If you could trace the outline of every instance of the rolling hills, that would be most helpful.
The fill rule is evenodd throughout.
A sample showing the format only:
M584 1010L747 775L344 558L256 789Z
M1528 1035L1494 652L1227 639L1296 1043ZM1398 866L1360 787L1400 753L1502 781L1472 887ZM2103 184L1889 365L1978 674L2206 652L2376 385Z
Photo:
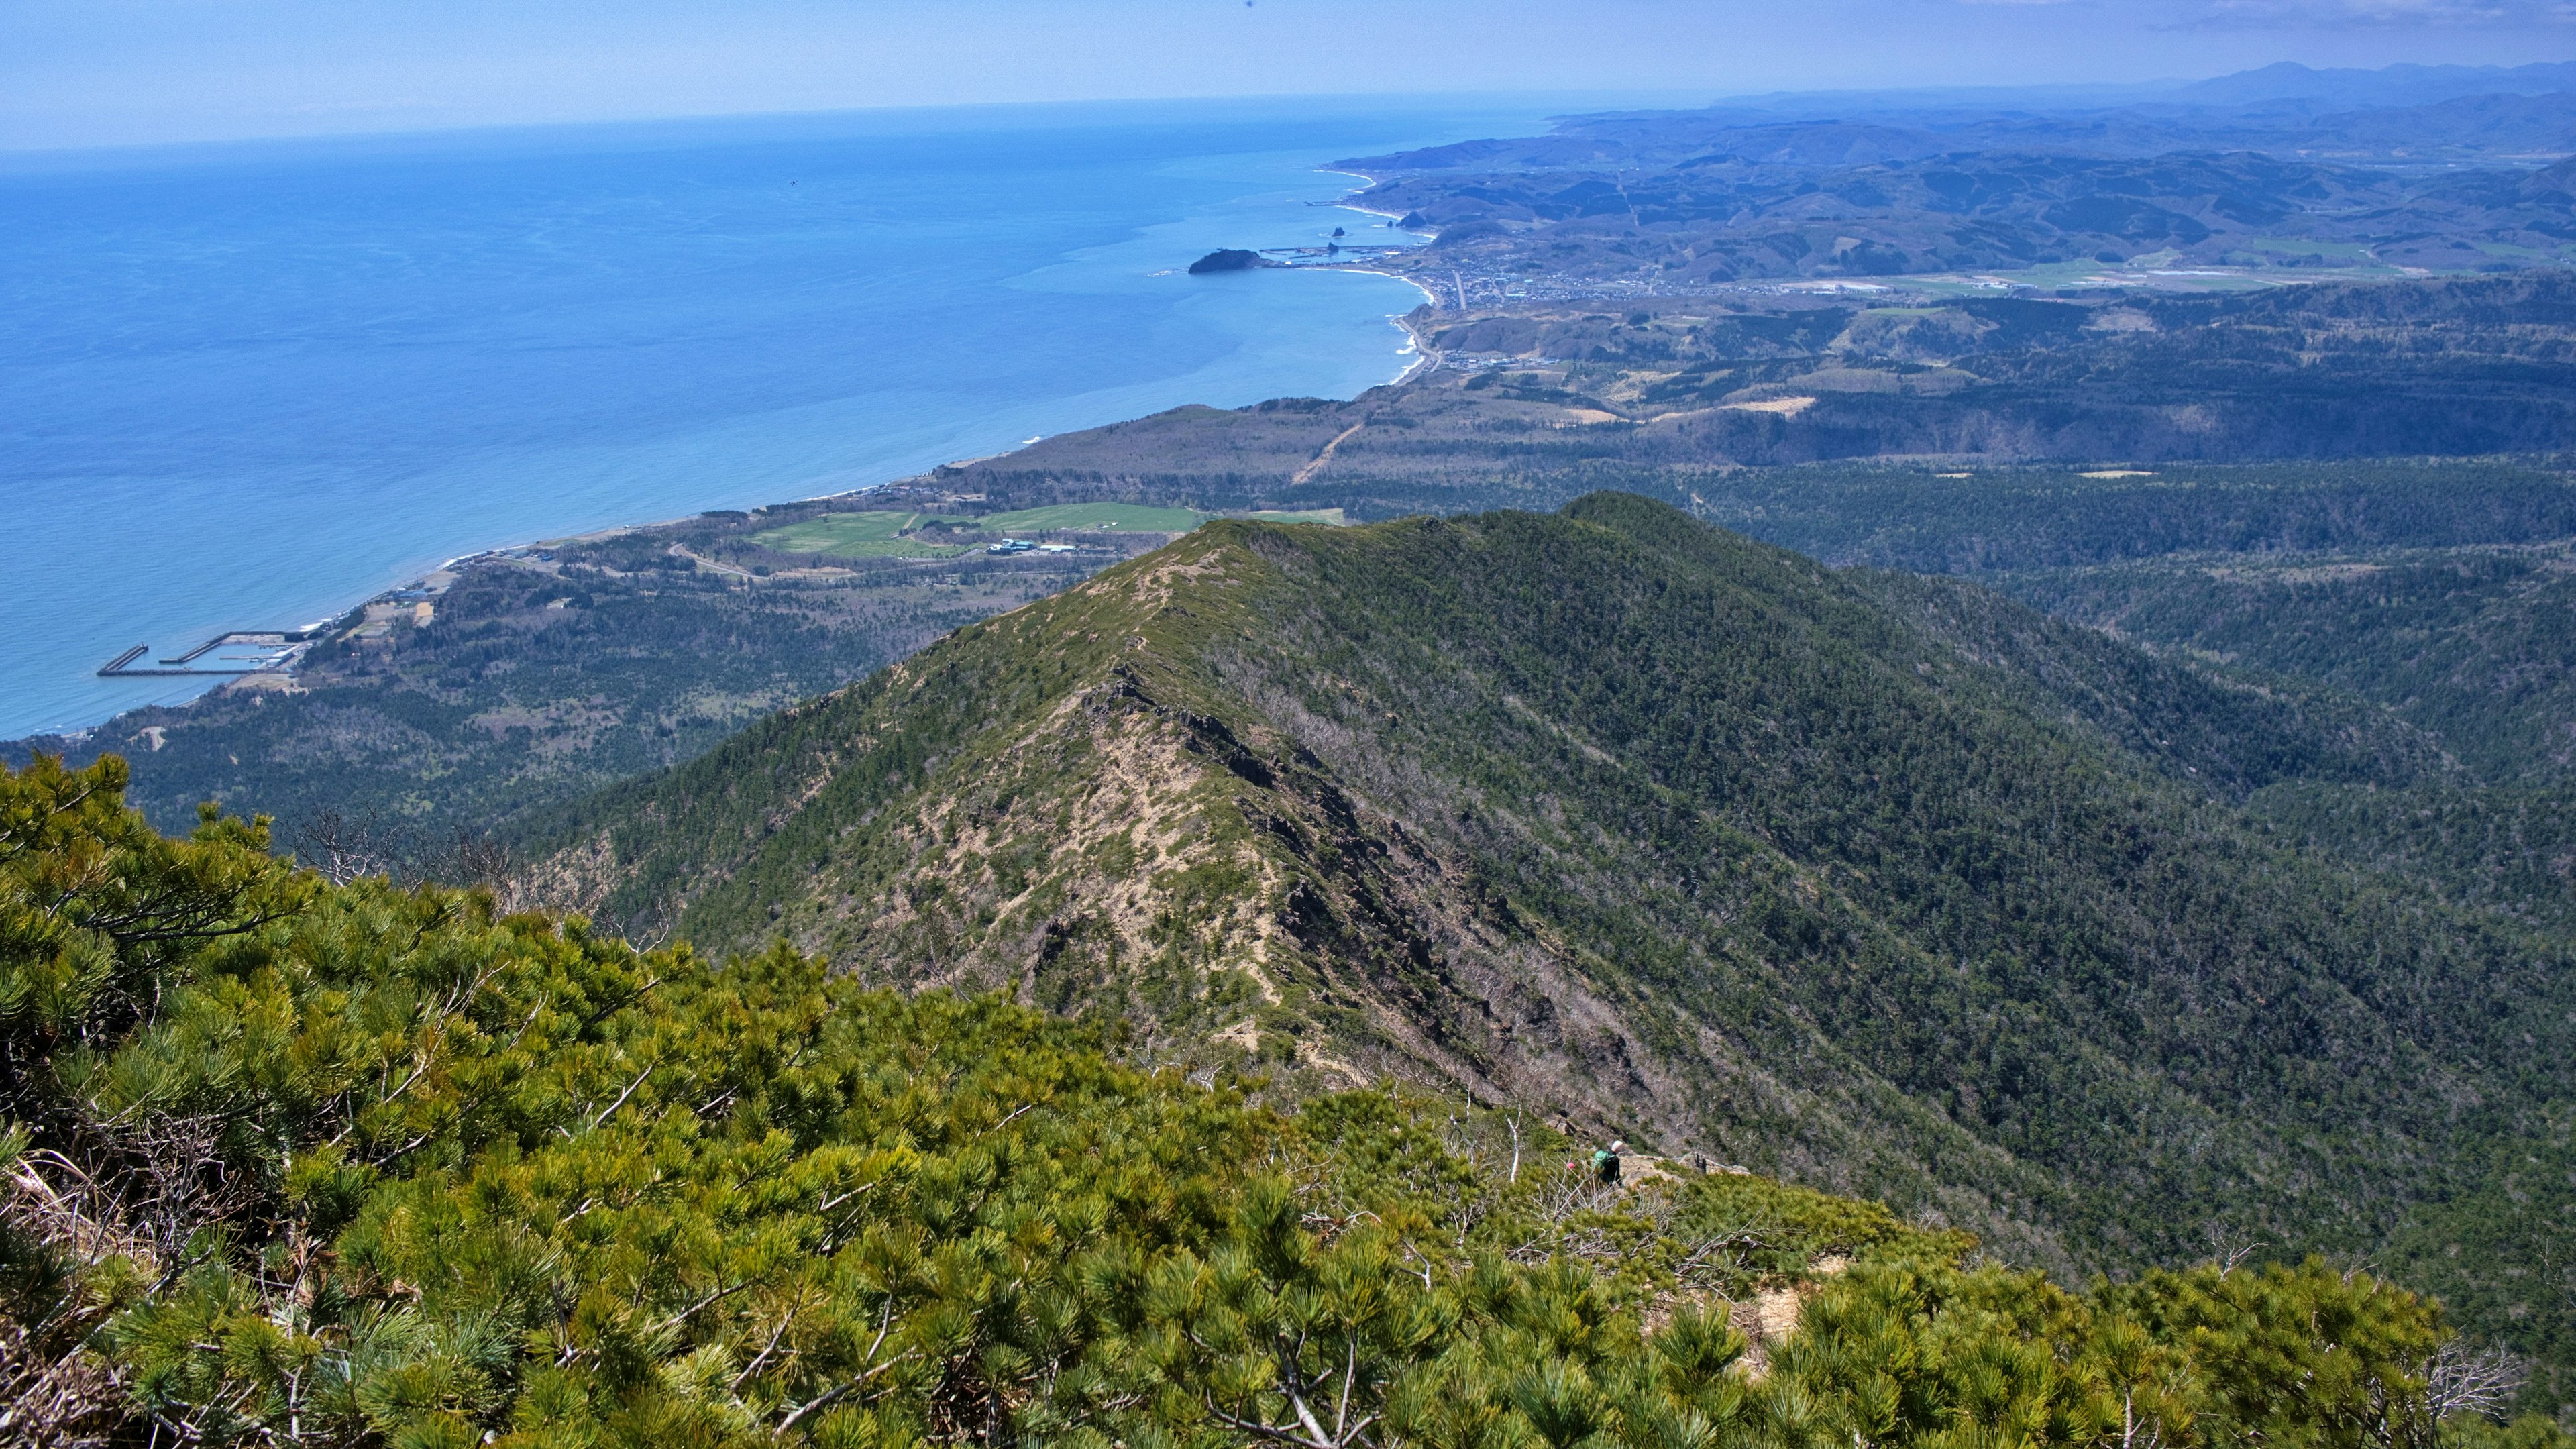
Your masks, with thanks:
M954 627L1057 588L1135 550L1212 512L1367 518L1558 505L1597 488L1636 492L1825 560L1947 573L2064 568L2184 553L2287 553L2541 543L2576 533L2576 492L2547 453L2569 434L2570 283L2531 272L2508 278L2287 289L2244 297L1958 298L1887 307L1814 296L1673 300L1617 308L1533 304L1412 320L1436 366L1348 401L1288 398L1237 409L1192 407L1063 435L866 494L709 515L470 565L435 605L436 623L315 650L289 690L220 692L185 708L142 709L77 735L0 743L0 756L124 754L135 799L162 828L184 829L201 799L281 820L281 835L306 848L325 818L377 820L407 843L363 853L399 864L616 779L687 758L766 710L843 684ZM1080 544L1080 553L994 558L981 547L1014 528Z
M1438 288L1447 281L1459 306L1516 295L1670 295L1735 282L2032 269L2078 263L2074 284L2097 262L2145 285L2215 266L2280 277L2325 267L2394 275L2566 266L2571 232L2569 151L2576 148L2576 104L2561 66L2485 74L2495 90L2270 93L2257 72L2254 91L2139 98L1825 95L1728 104L1698 110L1563 116L1545 136L1483 139L1335 163L1370 180L1364 204L1437 236L1433 246L1369 262Z

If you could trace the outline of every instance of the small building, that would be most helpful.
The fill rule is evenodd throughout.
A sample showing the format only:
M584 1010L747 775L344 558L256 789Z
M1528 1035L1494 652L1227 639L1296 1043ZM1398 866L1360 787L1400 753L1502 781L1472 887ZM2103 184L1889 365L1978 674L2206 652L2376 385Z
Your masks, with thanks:
M1006 538L1001 541L987 546L987 553L994 555L1008 555L1025 553L1036 550L1037 545L1027 541Z

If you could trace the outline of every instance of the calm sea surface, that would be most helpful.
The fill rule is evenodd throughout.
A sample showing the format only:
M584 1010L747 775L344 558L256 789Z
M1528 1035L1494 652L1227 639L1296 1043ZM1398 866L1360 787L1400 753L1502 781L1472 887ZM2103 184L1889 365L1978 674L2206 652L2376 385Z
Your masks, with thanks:
M1535 127L1549 108L1536 102L1426 107L1279 101L888 113L0 159L0 738L87 725L137 704L191 697L204 681L104 681L95 668L137 642L173 654L221 629L308 623L463 552L593 528L845 490L1058 432L1191 402L1230 406L1278 395L1350 395L1401 373L1403 337L1391 324L1420 294L1387 278L1271 271L1192 279L1179 269L1213 247L1292 245L1348 226L1355 240L1396 239L1330 202L1353 183L1312 169L1333 157Z

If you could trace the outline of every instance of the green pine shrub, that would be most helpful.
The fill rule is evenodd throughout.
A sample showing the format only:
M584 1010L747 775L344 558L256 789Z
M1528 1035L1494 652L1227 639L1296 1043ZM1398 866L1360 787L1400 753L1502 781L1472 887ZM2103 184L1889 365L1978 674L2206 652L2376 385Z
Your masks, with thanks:
M487 895L367 880L331 888L268 855L263 823L210 818L188 839L161 838L121 805L121 763L69 770L48 759L0 778L0 1173L0 1441L46 1444L504 1446L1060 1443L1098 1449L1230 1445L1800 1449L2430 1445L2448 1431L2477 1449L2559 1449L2546 1422L2496 1426L2444 1382L2439 1308L2367 1275L2306 1266L2187 1270L2077 1291L1975 1258L1973 1242L1767 1178L1653 1169L1630 1189L1600 1187L1544 1124L1391 1085L1278 1109L1240 1077L1203 1084L1123 1064L1116 1036L991 997L873 991L785 948L717 963L677 947L642 952L575 919L498 914ZM1735 1309L1760 1293L1800 1295L1797 1333L1756 1345Z

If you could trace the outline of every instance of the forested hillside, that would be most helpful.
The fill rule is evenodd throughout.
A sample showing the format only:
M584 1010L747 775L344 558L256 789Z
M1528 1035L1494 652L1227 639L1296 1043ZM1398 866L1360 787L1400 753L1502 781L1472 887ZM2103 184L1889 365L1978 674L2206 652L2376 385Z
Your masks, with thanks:
M2499 782L2565 777L2576 765L2576 549L2553 543L2476 549L2336 550L2289 559L2191 559L2013 578L2012 591L2063 616L2224 661L2317 680L2385 705L2402 718L2434 732L2481 778Z
M2576 927L2576 787L2566 740L2569 651L2565 544L2180 556L2157 561L2008 574L1995 582L2027 600L2144 642L2211 685L2340 706L2384 728L2402 727L2426 753L2282 770L2269 779L2244 778L2246 809L2277 832L2458 906L2532 924L2562 938ZM2576 1357L2576 1268L2557 1247L2576 1217L2565 1114L2554 1108L2483 1150L2486 1165L2415 1211L2379 1260L2444 1295L2549 1366L2545 1402L2566 1403Z
M2255 795L2253 805L2277 824L2358 861L2413 878L2460 901L2564 925L2576 921L2576 742L2570 731L2571 673L2576 673L2576 613L2570 613L2574 562L2565 543L2447 548L2328 549L2281 556L2190 554L2160 560L2020 572L1997 577L1997 585L2054 613L2144 642L2201 672L2262 688L2330 692L2410 725L2439 750L2443 768L2285 782Z
M2316 1263L2158 1272L2077 1292L1974 1256L1968 1239L1755 1176L1637 1168L1630 1185L1601 1186L1542 1123L1390 1084L1274 1110L1231 1073L1196 1085L1111 1036L1000 1001L876 991L783 949L718 965L683 948L641 953L572 919L496 915L486 895L326 884L276 861L255 824L210 818L189 840L161 838L122 803L115 759L72 773L47 760L0 778L0 1441L21 1445L506 1446L1037 1444L1469 1449L2066 1445L2487 1446L2556 1449L2546 1421L2494 1424L2511 1371L2453 1339L2436 1307L2381 1280Z
M1836 575L1636 499L1600 497L1555 518L1508 514L1340 531L1224 523L1049 601L965 631L859 687L763 724L687 769L607 795L564 827L557 888L592 890L628 920L660 913L704 944L754 946L779 934L874 982L1000 986L1061 1011L1127 1021L1197 1061L1254 1063L1321 1086L1393 1070L1567 1113L1579 1123L1941 1213L2027 1260L2062 1265L2182 1259L2228 1240L2370 1248L2428 1196L2474 1183L2480 1150L2565 1097L2566 942L2302 851L2230 802L2274 779L2400 767L2423 742L2378 714L2201 680L1969 589Z

